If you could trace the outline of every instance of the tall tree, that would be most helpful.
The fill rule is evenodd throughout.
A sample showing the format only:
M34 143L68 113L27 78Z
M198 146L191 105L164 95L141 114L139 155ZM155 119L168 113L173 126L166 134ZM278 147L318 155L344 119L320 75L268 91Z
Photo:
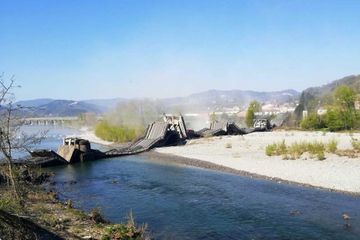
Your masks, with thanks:
M261 105L258 101L254 100L255 101L251 101L247 110L245 120L246 124L248 127L252 127L255 117L255 113L257 112L261 112L262 110Z
M5 161L8 170L6 174L12 188L16 200L21 200L21 193L18 187L18 184L16 170L14 163L13 152L30 151L31 147L40 142L43 136L36 134L29 135L21 131L23 123L19 111L23 108L20 106L12 104L15 100L15 96L12 90L17 87L13 76L7 81L4 80L4 75L0 75L0 159Z
M345 85L340 85L342 86L337 87L335 91L334 96L336 103L344 109L353 111L355 109L355 105L356 93L354 90L349 87Z
M352 89L349 87L345 85L340 85L342 86L337 87L334 94L334 98L337 108L340 109L341 115L345 129L349 129L353 127L355 123L356 119L355 102L356 96L356 92Z

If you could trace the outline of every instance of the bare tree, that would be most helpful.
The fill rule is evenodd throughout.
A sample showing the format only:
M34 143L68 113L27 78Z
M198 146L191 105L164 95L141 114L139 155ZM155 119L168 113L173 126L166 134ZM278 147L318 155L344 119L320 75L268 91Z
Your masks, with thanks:
M43 136L38 134L26 134L20 130L23 125L23 120L21 116L21 110L25 108L18 105L14 105L15 97L13 90L19 86L15 85L15 80L13 76L7 81L4 80L4 73L0 77L0 159L6 162L7 170L6 174L13 191L15 198L21 202L21 193L18 184L18 180L16 174L16 167L14 163L14 159L13 152L29 151L31 147L38 143L42 140Z

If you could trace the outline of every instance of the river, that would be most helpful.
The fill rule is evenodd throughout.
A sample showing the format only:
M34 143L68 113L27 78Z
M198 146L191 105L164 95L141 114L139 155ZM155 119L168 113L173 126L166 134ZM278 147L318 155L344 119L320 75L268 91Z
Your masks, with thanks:
M149 158L145 155L137 155L50 168L54 173L54 187L62 200L71 199L76 207L88 211L96 207L100 208L105 217L114 222L121 222L126 221L126 216L131 210L138 223L147 223L153 237L157 239L360 239L360 197L285 184L281 184L266 180L256 179L210 170L183 165L166 160ZM51 130L50 137L42 143L42 147L56 150L63 136L73 131L59 128ZM350 228L344 227L343 212L351 215Z

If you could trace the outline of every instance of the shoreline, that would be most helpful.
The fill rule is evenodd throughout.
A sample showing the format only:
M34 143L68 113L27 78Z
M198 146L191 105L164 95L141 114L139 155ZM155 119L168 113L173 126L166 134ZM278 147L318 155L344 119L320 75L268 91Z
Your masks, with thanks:
M121 239L129 234L139 238L137 239L148 239L149 232L144 225L140 225L133 221L123 221L115 223L107 220L103 216L100 208L94 208L89 211L73 206L73 201L69 199L59 200L58 193L52 186L51 178L37 185L27 185L28 191L23 197L24 205L20 207L19 203L5 204L0 208L0 239L48 239L67 240L90 239L98 240L103 239L114 239L121 236ZM9 200L12 196L11 189L5 187L0 184L0 199L3 203Z
M150 158L156 158L161 160L163 159L170 160L172 162L189 166L209 170L232 174L244 177L252 178L261 180L265 180L274 182L278 184L282 184L293 185L318 190L324 191L344 194L353 196L360 197L360 192L355 192L340 190L318 186L316 186L309 184L292 181L286 180L280 178L267 176L236 169L206 161L192 158L184 157L172 154L167 153L163 153L155 151L148 151L150 152L140 153L143 155Z
M245 176L250 176L279 182L283 182L320 189L323 189L355 195L360 195L360 159L356 158L341 157L334 154L326 153L326 159L322 161L314 159L310 159L307 154L296 160L283 160L281 156L266 156L265 149L267 145L285 140L288 144L301 141L319 141L325 143L333 139L338 140L338 150L351 149L351 138L348 134L340 133L307 132L289 131L284 132L276 131L273 132L262 132L239 136L227 136L197 139L191 140L184 146L167 147L154 149L158 153L195 160L190 165L196 164L202 167L229 172L239 174ZM353 137L360 139L360 134L354 134Z
M273 141L270 143L277 142L276 139L272 139L271 136L281 134L285 140L291 142L291 136L296 138L300 137L313 138L316 140L333 139L340 139L339 144L339 148L349 148L349 143L343 140L344 137L348 138L348 134L344 133L330 133L302 131L292 131L281 131L258 133L254 133L246 135L215 137L209 139L205 138L190 140L186 145L181 146L157 148L143 154L151 158L156 157L163 159L171 157L171 161L191 166L224 172L252 178L269 180L281 184L288 184L306 187L333 192L343 193L349 195L360 196L360 188L356 187L349 190L349 188L345 189L340 187L333 183L335 187L329 187L329 184L316 184L316 177L310 181L301 181L292 179L285 174L264 174L256 168L251 171L235 165L229 162L223 162L217 159L230 158L233 162L241 158L237 156L230 156L225 152L220 152L215 159L207 159L206 155L202 156L195 151L195 155L186 151L187 148L203 144L193 142L200 141L210 142L210 147L216 145L224 145L236 138L244 142L244 138L251 138L257 135L270 137ZM300 165L300 167L306 168L306 165L320 165L320 167L328 165L327 160L321 161L309 159L305 161L302 158L297 160L280 160L280 164L284 165L287 171L286 165L290 165L289 172L291 172L291 165ZM118 147L119 144L102 140L96 137L94 133L88 129L84 129L84 134L80 136L85 138L92 142L109 147ZM269 157L265 155L265 149L256 148L251 150L251 156L258 158L260 156L270 162L279 162L280 157ZM358 161L358 159L352 159L345 157L326 156L332 161L336 160L345 162L350 161ZM360 180L360 160L354 169L359 169L359 173L355 178ZM182 149L185 151L175 151L175 149ZM270 168L277 168L272 166L266 166ZM200 148L199 153L204 150ZM355 134L359 139L360 135ZM259 151L264 156L259 155ZM337 168L342 165L337 164ZM304 163L298 163L302 161ZM197 157L197 155L202 157ZM243 153L238 154L242 155Z

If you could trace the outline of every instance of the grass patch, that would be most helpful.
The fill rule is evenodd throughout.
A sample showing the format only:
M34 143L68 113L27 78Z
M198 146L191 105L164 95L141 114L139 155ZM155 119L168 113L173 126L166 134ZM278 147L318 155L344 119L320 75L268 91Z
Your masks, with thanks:
M326 150L331 153L336 153L337 149L338 141L335 139L333 139L329 141L326 146Z
M351 145L352 143L353 150L360 151L360 141L357 139L352 137L351 140Z
M111 226L106 229L106 233L103 235L101 239L104 240L120 239L133 240L150 239L147 235L147 225L145 225L137 226L131 211L129 212L127 223L125 224L118 224Z
M13 213L18 213L18 214L23 212L23 208L18 201L14 201L14 196L12 192L4 189L0 190L0 210L2 210Z
M266 151L266 155L270 156L285 155L287 152L287 147L285 143L285 140L281 141L283 142L271 144L267 146L266 145L265 153Z
M285 140L281 141L283 142L278 143L274 143L266 146L265 152L267 156L283 156L283 159L291 159L293 160L301 158L302 155L306 152L310 153L311 158L316 158L319 160L324 160L325 158L325 151L326 149L324 144L320 142L315 141L313 142L295 142L290 145L286 145Z

